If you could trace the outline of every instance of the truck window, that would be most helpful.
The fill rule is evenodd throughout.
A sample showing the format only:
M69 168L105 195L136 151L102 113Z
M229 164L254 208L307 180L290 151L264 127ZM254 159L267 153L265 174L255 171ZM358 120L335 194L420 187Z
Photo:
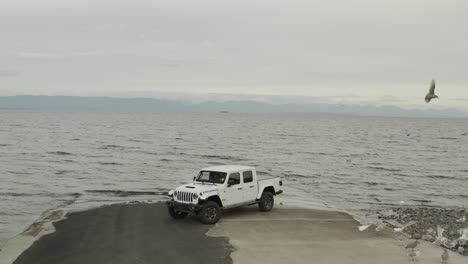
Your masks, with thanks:
M201 182L208 182L212 183L223 184L227 175L228 174L223 172L207 171L200 171L199 175L197 176L196 181Z
M252 171L247 171L243 172L243 175L244 183L248 183L253 181L253 175Z
M240 184L240 173L231 173L228 180L228 184L231 185L235 185Z

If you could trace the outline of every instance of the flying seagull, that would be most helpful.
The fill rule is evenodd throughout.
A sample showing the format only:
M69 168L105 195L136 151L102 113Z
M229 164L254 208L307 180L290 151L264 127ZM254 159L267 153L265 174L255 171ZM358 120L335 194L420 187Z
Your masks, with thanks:
M433 99L436 98L440 98L436 95L435 94L435 83L434 78L431 82L428 94L425 97L425 102L428 103Z

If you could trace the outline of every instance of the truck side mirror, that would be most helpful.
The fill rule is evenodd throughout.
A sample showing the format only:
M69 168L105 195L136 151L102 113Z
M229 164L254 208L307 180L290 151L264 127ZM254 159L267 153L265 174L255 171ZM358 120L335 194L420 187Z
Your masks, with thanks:
M227 187L231 187L232 186L229 182L227 185Z
M193 181L197 180L196 179L196 177L193 177Z

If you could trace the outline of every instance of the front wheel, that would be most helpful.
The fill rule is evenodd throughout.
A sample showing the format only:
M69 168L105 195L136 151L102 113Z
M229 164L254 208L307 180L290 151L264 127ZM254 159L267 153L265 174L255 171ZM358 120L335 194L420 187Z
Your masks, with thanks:
M214 224L221 218L221 214L222 214L220 206L215 202L211 201L208 201L203 204L201 209L197 214L200 221L204 224Z
M271 211L274 205L274 197L272 193L267 191L264 191L262 195L259 203L259 207L260 211L262 211L266 212Z
M187 212L176 211L174 208L170 207L168 207L168 212L171 217L175 219L181 219L185 218L188 214Z

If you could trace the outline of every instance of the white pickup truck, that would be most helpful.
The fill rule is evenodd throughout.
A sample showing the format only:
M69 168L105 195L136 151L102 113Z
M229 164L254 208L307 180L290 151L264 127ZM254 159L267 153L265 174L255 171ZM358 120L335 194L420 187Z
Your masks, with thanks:
M221 217L223 209L238 207L248 205L258 204L260 211L271 211L274 205L274 196L282 193L282 182L280 177L258 179L255 168L246 166L242 166L226 165L206 168L201 170L191 183L180 186L175 189L168 192L170 199L167 203L168 211L171 216L176 219L181 219L186 217L190 212L194 212L202 223L207 224L215 224Z

